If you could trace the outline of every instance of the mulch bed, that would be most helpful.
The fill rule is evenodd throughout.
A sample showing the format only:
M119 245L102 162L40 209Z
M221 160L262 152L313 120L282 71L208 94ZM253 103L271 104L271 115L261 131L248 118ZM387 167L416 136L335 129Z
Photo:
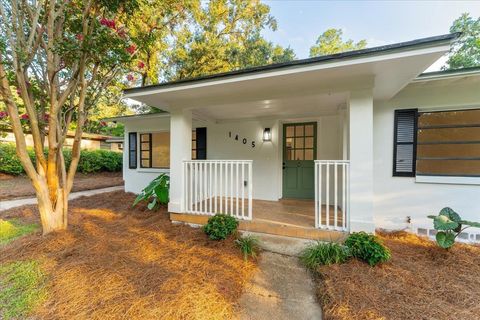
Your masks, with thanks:
M256 270L255 263L245 261L231 238L221 242L209 240L201 229L172 224L165 209L154 212L147 210L144 205L131 208L135 195L122 192L114 192L78 199L70 202L69 227L67 231L43 236L39 233L21 238L0 249L0 264L20 260L38 260L47 275L48 300L32 317L42 319L234 319L238 307L237 302L245 285ZM20 218L27 222L38 221L38 212L33 205L2 212L2 218Z
M325 319L477 319L480 314L480 248L476 246L457 244L449 251L439 248L433 241L403 232L388 234L384 233L379 235L385 245L391 249L393 259L386 264L372 268L365 263L354 260L344 264L320 267L316 282L318 287L317 294L323 305Z
M24 175L18 176L14 176L0 173L0 200L8 200L33 197L35 196L34 189L28 177ZM78 173L76 174L72 192L89 190L114 186L124 185L123 184L122 172L102 172L98 173L86 174Z

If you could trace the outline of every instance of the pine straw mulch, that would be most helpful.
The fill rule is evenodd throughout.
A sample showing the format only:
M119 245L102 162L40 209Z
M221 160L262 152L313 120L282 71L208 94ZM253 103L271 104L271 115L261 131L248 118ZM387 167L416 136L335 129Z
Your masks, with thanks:
M22 238L0 249L0 264L13 261L34 259L39 261L47 276L48 297L46 303L32 316L42 319L233 319L238 307L237 302L246 283L257 268L253 262L245 262L231 238L221 242L209 240L201 230L182 225L173 225L164 209L156 212L149 211L142 205L132 209L134 195L121 192L113 192L79 199L70 202L69 231L43 236L39 233ZM38 212L33 205L3 212L2 218L20 218L28 222L37 221Z
M322 303L325 319L478 319L480 312L480 247L456 243L451 250L447 251L438 247L433 241L403 232L377 234L392 253L392 260L386 264L372 268L366 264L353 259L345 264L320 267L316 281L318 286L317 295Z

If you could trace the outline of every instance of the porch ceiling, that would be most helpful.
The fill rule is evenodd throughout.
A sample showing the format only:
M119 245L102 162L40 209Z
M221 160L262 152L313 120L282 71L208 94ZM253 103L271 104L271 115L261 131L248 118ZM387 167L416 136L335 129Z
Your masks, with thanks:
M271 107L282 111L288 102L289 107L308 104L316 100L320 103L326 103L330 108L345 98L345 93L356 90L372 89L374 100L389 99L449 50L451 38L446 38L441 41L423 41L417 44L397 45L393 49L375 48L369 49L368 54L359 53L311 61L262 70L254 70L250 72L226 74L222 76L128 90L124 96L168 111L172 108L204 109L207 113L216 115L224 109L229 109L230 114L240 112L249 112L250 116L262 115L267 101L271 101Z

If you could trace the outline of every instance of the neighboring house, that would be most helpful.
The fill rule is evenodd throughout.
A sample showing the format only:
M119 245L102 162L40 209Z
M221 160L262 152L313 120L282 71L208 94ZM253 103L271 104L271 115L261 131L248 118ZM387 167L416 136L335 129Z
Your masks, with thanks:
M88 149L92 150L97 149L101 149L121 152L123 149L123 137L115 137L103 135L87 133L83 133L82 137L81 146L82 149ZM4 142L15 143L15 138L13 132L9 131L5 132L0 132L0 142ZM75 133L72 131L67 132L67 137L65 141L65 147L72 147ZM25 135L27 146L29 147L33 147L33 137L29 134ZM48 138L45 141L46 146L48 146Z
M169 172L171 179L169 211L173 220L203 224L207 216L216 213L229 213L242 220L241 229L309 238L332 239L346 231L373 231L377 228L404 229L423 232L433 224L425 216L437 213L442 207L451 206L467 220L479 220L480 194L480 68L423 73L428 67L448 51L456 35L445 35L374 48L236 71L193 79L125 90L124 96L170 112L167 114L152 114L112 118L125 124L124 178L126 191L137 193L161 172ZM473 235L464 235L473 241Z

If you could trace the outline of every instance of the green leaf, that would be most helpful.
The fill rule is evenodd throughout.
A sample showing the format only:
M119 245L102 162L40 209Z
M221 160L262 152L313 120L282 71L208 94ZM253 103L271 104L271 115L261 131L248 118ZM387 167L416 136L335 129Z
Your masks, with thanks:
M131 206L134 206L144 199L144 195L143 192L139 194L134 201L133 205Z
M448 217L445 215L439 215L435 217L434 218L434 228L437 230L451 230L455 229L459 227L459 223L455 221L453 221Z
M457 213L452 209L448 207L444 207L440 212L439 215L445 216L449 218L451 220L456 222L460 222L461 220L461 218L458 213Z
M153 198L152 202L150 202L147 206L149 210L153 210L155 207L157 203L157 198Z
M460 223L472 227L480 228L480 223L476 222L469 221L463 220L461 220Z
M445 232L441 231L436 234L436 240L439 246L445 249L452 247L455 242L455 236L454 234L450 232Z

